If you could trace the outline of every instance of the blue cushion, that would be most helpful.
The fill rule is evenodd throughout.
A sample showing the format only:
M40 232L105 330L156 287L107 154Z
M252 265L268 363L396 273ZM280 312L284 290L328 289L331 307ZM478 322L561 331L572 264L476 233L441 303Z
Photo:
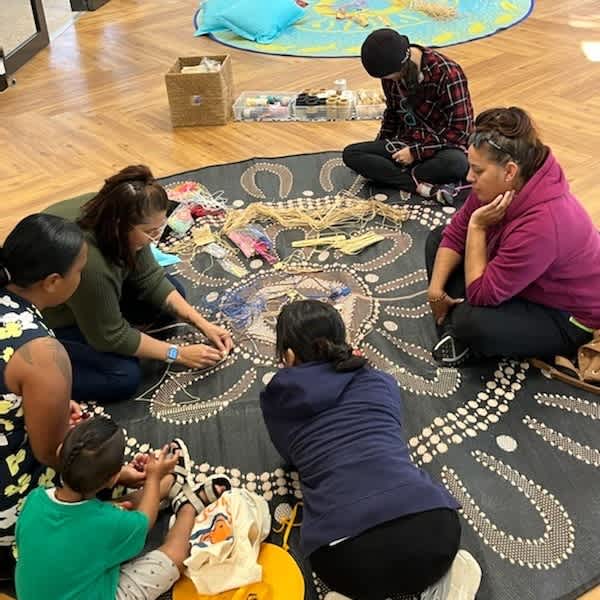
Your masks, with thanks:
M216 31L222 30L226 28L220 18L220 13L231 5L231 0L203 0L194 16L194 25L196 29L195 36L201 36Z
M239 0L220 13L220 19L226 28L247 39L263 44L268 44L281 35L282 32L302 17L306 12L293 0L251 0Z

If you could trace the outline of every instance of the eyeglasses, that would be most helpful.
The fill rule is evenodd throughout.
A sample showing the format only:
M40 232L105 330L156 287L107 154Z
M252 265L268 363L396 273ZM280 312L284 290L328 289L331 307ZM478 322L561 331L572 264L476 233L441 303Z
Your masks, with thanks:
M511 156L511 153L502 146L492 139L491 138L487 140L488 144L497 150L502 152Z
M475 147L479 147L481 143L485 142L490 145L494 149L507 155L513 160L515 160L511 151L508 150L502 145L492 138L492 134L488 132L474 132L471 136L469 143L475 145Z
M163 224L158 227L156 227L147 232L140 229L140 225L136 227L140 233L152 241L158 241L161 237L167 224L166 219Z

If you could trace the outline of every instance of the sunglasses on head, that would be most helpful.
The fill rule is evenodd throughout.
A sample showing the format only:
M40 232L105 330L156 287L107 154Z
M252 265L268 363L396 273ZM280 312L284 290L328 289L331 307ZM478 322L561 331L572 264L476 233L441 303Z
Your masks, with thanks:
M485 142L490 145L494 149L507 155L513 160L514 160L512 153L499 143L491 137L491 134L485 134L476 132L472 135L470 143L475 143L477 148L479 144Z

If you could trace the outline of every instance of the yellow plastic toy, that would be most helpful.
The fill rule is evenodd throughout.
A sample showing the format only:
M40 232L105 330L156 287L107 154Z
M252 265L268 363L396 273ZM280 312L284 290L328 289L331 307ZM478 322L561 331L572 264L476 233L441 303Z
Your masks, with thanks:
M279 546L263 542L257 562L263 567L263 582L253 584L211 596L198 593L192 581L184 576L175 584L173 591L173 600L303 600L305 591L304 579L298 566L292 557Z

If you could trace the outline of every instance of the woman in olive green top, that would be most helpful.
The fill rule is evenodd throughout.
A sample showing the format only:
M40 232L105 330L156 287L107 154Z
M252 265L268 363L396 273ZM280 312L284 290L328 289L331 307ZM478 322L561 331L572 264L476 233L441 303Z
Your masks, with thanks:
M198 369L211 366L223 359L233 346L230 334L223 328L209 322L185 300L183 287L172 277L165 274L152 255L150 244L160 236L165 225L168 200L165 190L156 182L147 166L128 166L107 180L99 193L61 202L48 208L48 212L77 222L85 233L89 250L87 264L82 273L80 286L70 299L59 307L47 310L44 316L68 352L73 366L73 399L78 400L111 401L130 398L135 392L142 378L138 358L154 359ZM177 347L147 335L133 324L147 324L165 313L197 327L213 345L198 344Z

